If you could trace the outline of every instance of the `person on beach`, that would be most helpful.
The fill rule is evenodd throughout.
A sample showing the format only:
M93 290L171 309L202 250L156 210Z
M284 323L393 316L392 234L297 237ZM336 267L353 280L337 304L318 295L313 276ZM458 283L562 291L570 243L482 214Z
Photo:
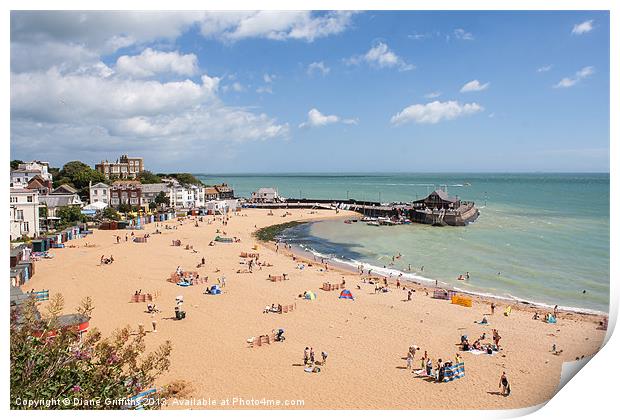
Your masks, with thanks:
M305 347L304 352L304 365L307 365L309 360L309 348L307 347Z
M501 339L501 337L497 329L493 329L493 340L498 351L500 350L499 342Z
M309 352L310 358L310 363L313 364L315 363L315 354L313 349L311 346L310 350L310 354Z
M323 367L326 363L327 357L328 357L328 353L324 351L322 351L321 354L322 359L322 363L321 363Z
M406 359L407 363L407 370L411 370L412 366L413 359L411 355L412 354L409 354Z
M553 314L556 319L559 311L558 310L558 305L555 305L553 310Z
M407 301L411 301L412 293L412 291L410 290L408 290L407 295Z
M494 315L494 313L496 306L494 302L492 302L490 308L491 306L491 315Z
M510 395L510 387L506 374L505 370L500 377L499 387L502 388L502 396L506 396Z

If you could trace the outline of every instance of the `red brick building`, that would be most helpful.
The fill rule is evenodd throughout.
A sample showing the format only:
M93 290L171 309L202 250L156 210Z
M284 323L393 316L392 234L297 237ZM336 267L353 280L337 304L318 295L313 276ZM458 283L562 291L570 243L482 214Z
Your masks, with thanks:
M112 183L110 190L110 206L117 208L122 204L127 204L133 207L138 207L141 205L142 191L142 186L139 181L127 180L119 180Z

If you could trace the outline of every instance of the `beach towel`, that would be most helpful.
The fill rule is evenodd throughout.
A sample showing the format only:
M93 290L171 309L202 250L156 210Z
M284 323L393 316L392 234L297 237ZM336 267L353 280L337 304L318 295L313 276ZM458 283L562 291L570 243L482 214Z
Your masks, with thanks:
M504 314L505 316L509 316L511 312L511 308L512 310L511 306L508 306L505 311Z
M443 382L449 382L464 377L465 375L464 362L456 364L450 367L445 367L444 377L443 378Z
M468 350L469 353L476 355L488 355L487 351L474 349Z

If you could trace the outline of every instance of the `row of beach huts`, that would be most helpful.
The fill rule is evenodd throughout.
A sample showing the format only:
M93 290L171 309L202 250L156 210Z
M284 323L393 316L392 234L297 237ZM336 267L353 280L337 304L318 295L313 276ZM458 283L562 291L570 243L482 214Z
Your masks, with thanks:
M75 239L83 238L87 235L93 233L86 224L78 224L62 231L44 236L33 240L28 243L21 244L12 248L10 252L10 273L11 285L17 287L23 286L32 278L35 273L35 262L39 259L52 257L49 251L56 248L64 248L65 244ZM177 217L176 212L168 212L136 217L125 221L110 221L101 223L99 229L106 230L129 229L140 229L147 224L157 222L163 222L171 220Z

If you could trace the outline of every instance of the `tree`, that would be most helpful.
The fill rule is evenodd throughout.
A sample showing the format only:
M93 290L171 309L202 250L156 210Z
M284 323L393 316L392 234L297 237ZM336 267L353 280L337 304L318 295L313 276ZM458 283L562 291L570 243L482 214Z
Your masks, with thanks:
M62 169L58 173L58 178L55 178L54 185L56 187L65 184L69 184L78 189L80 197L87 198L89 194L89 183L106 182L106 177L101 173L93 169L86 164L79 161L72 161L65 164Z
M142 171L138 176L138 180L143 184L150 184L161 183L161 178L158 176L149 171Z
M60 219L60 226L66 226L74 224L77 222L82 222L86 220L85 216L81 214L81 209L77 206L64 206L59 208L56 212L57 215Z
M173 174L169 175L174 178L180 183L183 185L204 185L202 182L193 175L189 173L177 173Z
M121 409L119 405L105 404L106 400L123 400L153 386L155 379L170 368L171 343L167 341L151 353L145 354L145 338L146 332L142 326L136 331L127 326L117 330L108 338L103 338L100 332L94 328L81 338L74 329L60 327L59 318L64 306L62 295L56 294L50 300L46 316L42 317L38 312L34 298L15 308L11 308L10 325L10 379L11 409ZM75 312L89 318L93 309L93 301L86 297ZM18 403L25 400L57 400L58 404L31 407ZM101 406L73 405L74 398L81 401L100 400ZM159 408L148 405L143 408Z
M119 221L117 220L120 220L120 214L113 208L108 206L104 208L102 212L102 216L107 219Z
M156 204L162 204L167 206L170 204L170 200L168 196L162 191L155 197L155 199L154 200Z
M156 209L157 208L157 204L154 202L150 202L149 205L149 210L151 210L151 211Z
M125 203L121 203L118 207L118 211L122 213L127 213L131 211L132 211L132 207L129 204Z
M18 168L19 164L25 163L23 161L19 160L11 160L10 165L11 169L14 170Z

